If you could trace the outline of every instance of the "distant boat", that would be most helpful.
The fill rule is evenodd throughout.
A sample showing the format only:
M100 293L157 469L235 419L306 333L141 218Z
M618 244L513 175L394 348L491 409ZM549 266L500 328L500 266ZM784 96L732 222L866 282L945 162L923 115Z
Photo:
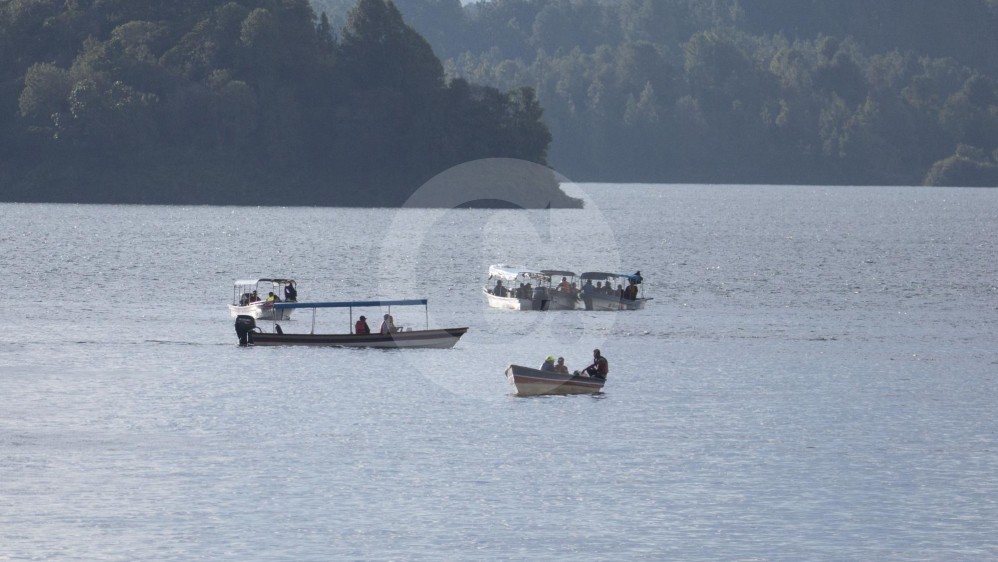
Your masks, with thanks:
M275 311L273 304L289 296L293 299L297 298L296 282L291 279L262 278L235 280L234 285L232 303L228 305L233 320L239 316L249 316L257 320L290 320L292 309L282 309ZM276 296L273 302L267 302L268 295L271 291Z
M258 328L251 317L243 316L236 319L236 331L242 345L265 346L289 345L306 346L341 347L362 347L392 349L405 348L452 348L467 331L467 327L416 330L407 329L385 334L376 333L366 334L352 334L353 320L353 308L375 307L388 309L392 306L403 306L422 305L427 308L428 299L412 299L407 300L350 301L334 302L289 302L275 303L274 308L278 311L305 308L312 309L312 328L310 333L285 333L275 320L273 332L265 332ZM346 308L350 310L349 321L350 328L345 333L331 334L315 334L315 320L316 310L321 308ZM378 329L379 323L372 327L372 332Z
M642 277L638 274L611 273L605 272L584 272L579 276L583 283L582 290L580 296L585 310L600 311L639 310L644 308L647 301L653 299L641 297L641 289ZM593 280L610 290L601 290L592 285ZM626 296L628 288L633 298ZM627 289L622 285L627 282ZM616 284L620 289L614 288Z
M523 311L570 310L575 308L575 295L570 292L562 292L552 285L552 274L575 277L574 272L549 270L539 271L516 266L499 264L490 266L487 284L482 288L488 304L492 308Z
M545 269L540 271L548 277L548 295L551 301L549 310L572 310L576 309L579 302L579 289L576 282L577 274L571 271L563 270L549 270Z
M547 395L589 394L600 393L605 383L605 379L600 378L557 373L510 364L505 371L508 380L515 388L517 394L522 396Z

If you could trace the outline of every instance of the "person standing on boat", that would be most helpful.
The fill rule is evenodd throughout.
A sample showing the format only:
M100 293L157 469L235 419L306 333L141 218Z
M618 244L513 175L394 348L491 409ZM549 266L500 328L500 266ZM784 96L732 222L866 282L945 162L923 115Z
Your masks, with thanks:
M585 283L582 288L582 299L584 303L586 310L593 310L592 300L592 296L595 291L591 279L587 279Z
M395 333L397 332L393 317L389 314L385 314L383 322L380 329L380 334L385 335Z
M297 293L294 280L290 280L288 284L284 287L285 301L290 302L296 302L297 298Z
M366 317L362 315L359 319L355 324L355 335L369 335L371 332L370 328L366 321Z
M608 362L606 358L602 356L599 349L594 349L593 353L594 359L594 363L585 369L584 371L588 376L596 378L606 379L608 372Z

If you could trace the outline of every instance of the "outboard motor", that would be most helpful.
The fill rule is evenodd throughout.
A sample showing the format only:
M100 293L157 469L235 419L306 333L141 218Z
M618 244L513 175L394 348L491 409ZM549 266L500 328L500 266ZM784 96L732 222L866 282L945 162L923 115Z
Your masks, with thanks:
M251 316L247 315L238 315L235 320L235 330L239 339L239 346L247 346L249 339L249 335L256 327L255 319Z

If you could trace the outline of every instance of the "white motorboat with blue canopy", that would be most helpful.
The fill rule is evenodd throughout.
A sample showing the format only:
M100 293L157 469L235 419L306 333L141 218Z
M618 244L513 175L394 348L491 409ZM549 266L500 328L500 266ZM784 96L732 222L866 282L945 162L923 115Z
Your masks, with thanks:
M522 267L498 264L489 267L488 279L483 289L489 307L510 310L549 310L559 306L553 298L551 284L551 276L542 271L529 269Z
M641 287L643 279L639 272L632 274L601 272L585 272L579 275L582 282L581 298L586 310L601 311L634 310L642 309L651 298L643 298Z
M331 302L283 302L274 304L275 310L312 309L311 331L307 333L285 333L275 320L273 333L264 332L258 328L251 317L241 317L236 319L236 331L241 343L257 346L295 345L306 346L396 348L452 348L467 331L468 327L429 329L428 299L404 299L398 300L343 301ZM370 334L354 333L354 309L376 308L389 311L385 316L391 315L391 307L423 305L426 328L421 330L403 329L394 326L383 333L375 326ZM348 309L349 327L344 333L319 334L315 332L317 310L330 308Z
M297 284L293 279L273 278L260 278L258 279L242 279L234 281L233 297L232 302L228 306L233 320L239 316L250 316L257 320L289 320L293 309L275 309L273 305L281 301L297 301Z

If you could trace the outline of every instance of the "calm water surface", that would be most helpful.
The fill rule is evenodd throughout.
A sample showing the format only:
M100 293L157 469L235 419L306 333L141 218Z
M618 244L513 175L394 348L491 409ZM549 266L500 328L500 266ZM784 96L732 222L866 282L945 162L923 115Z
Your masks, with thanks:
M673 560L998 560L998 251L998 190L883 188L569 185L589 201L584 211L383 210L43 205L0 205L0 299L7 320L0 336L0 560L652 559ZM239 348L226 308L234 278L294 276L302 300L429 297L432 326L470 326L470 331L453 350L397 351ZM486 309L480 290L488 264L501 262L578 270L641 270L650 307L631 313L514 313ZM502 373L507 363L539 364L547 354L564 355L571 368L582 368L596 346L609 358L612 372L602 396L516 398ZM324 310L317 320L320 330L346 330L346 315ZM422 309L392 309L400 324L424 325ZM308 314L283 324L286 331L309 331Z

